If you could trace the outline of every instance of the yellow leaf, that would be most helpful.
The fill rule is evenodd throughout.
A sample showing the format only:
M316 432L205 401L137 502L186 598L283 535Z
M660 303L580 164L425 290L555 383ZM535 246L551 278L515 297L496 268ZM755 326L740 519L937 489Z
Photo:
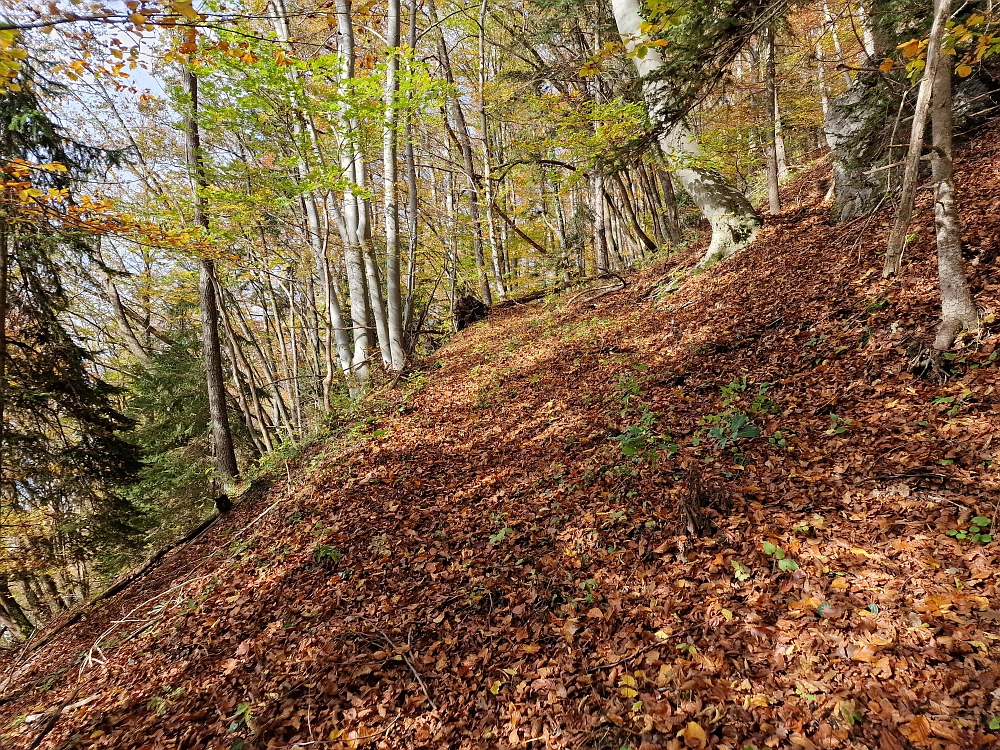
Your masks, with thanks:
M637 682L633 676L625 674L627 675L623 675L620 681L620 684L632 687L637 687Z
M499 692L501 687L501 683L498 679L490 686L489 690L493 695L497 695Z
M831 584L831 588L835 590L844 590L848 589L849 585L846 579L838 577Z
M727 621L732 621L734 615L732 611L727 609L722 609L721 611L722 615L726 618Z
M903 55L908 58L914 57L920 51L920 40L913 39L903 44L899 45L899 49L901 49Z
M901 727L902 731L913 744L925 744L929 737L931 728L929 720L924 716L917 716Z
M964 78L970 75L973 71L972 67L964 63L957 66L955 70L956 73L959 77Z
M145 16L140 13L136 12L129 15L129 21L138 26L143 25L146 21Z
M638 691L633 688L629 687L621 687L621 695L627 698L633 698L638 696Z
M683 736L685 747L701 750L707 746L707 735L703 728L696 722L691 721L680 734Z
M192 22L200 20L200 15L193 7L192 0L175 0L171 5L171 9L175 12L183 16L188 20Z

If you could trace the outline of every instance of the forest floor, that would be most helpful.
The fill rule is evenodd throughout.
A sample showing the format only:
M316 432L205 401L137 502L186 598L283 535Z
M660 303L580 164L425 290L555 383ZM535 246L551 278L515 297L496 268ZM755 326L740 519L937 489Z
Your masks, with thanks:
M1000 380L997 313L1000 309L1000 140L991 132L961 152L959 182L974 291L988 326L981 337L964 339L942 382L908 372L913 342L931 338L938 316L931 196L924 190L901 278L880 279L889 212L831 228L823 203L830 167L821 164L785 188L786 207L748 251L703 273L691 273L702 246L693 246L628 277L626 289L599 297L577 292L500 313L456 336L395 389L378 391L365 404L379 415L311 451L264 495L243 504L193 544L168 556L150 574L6 669L17 673L0 706L0 747L31 747L65 705L40 747L193 748L738 748L972 748L1000 746L1000 640L999 544L973 541L972 518L1000 519Z

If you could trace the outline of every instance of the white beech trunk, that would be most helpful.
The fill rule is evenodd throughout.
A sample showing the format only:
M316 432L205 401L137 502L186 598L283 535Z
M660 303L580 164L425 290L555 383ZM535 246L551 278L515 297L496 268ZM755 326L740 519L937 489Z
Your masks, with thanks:
M838 61L841 64L845 63L841 41L836 26L835 20L832 15L827 1L824 0L823 9L825 19L830 31ZM849 71L845 69L842 73L847 87L850 88L852 84L852 79Z
M766 26L763 36L765 99L766 121L767 121L764 146L765 152L768 201L770 214L777 214L781 209L776 138L777 130L777 114L776 101L774 27L773 22Z
M369 323L367 294L362 243L359 234L359 225L367 225L366 217L359 215L366 210L366 205L349 186L344 192L343 209L343 218L346 231L345 264L351 308L350 312L353 325L354 349L351 366L351 375L359 384L369 380L368 352L369 344ZM336 0L338 28L338 49L344 68L341 83L346 86L354 74L354 39L350 0ZM337 123L340 145L340 162L345 178L354 185L358 185L356 168L358 164L356 134L349 120L342 111Z
M749 243L755 235L761 223L751 204L744 195L727 183L720 173L704 164L704 156L696 137L685 121L679 121L663 131L659 138L660 145L676 176L712 227L711 243L701 263L705 265L728 257ZM643 58L632 57L643 84L643 91L651 121L656 125L661 124L665 117L664 108L668 85L657 76L663 64L659 49L650 46ZM639 0L612 0L613 9L619 31L630 53L644 36L640 29L643 19Z
M398 194L397 187L397 152L396 109L397 75L399 64L400 26L400 0L388 0L387 11L387 63L384 95L385 115L383 139L384 211L387 259L386 264L386 292L388 343L390 350L390 368L397 373L404 368L405 361L403 342L403 314L400 271Z
M494 217L493 205L495 200L492 183L491 168L492 154L490 140L490 132L486 106L486 50L485 29L487 13L487 0L482 0L479 17L479 77L480 113L483 158L483 186L486 220L491 250L491 257L498 297L502 299L506 297L507 291L504 279L501 258L502 249Z
M941 58L934 84L931 113L934 153L932 158L933 180L935 184L935 218L940 292L942 305L942 320L933 345L936 350L943 351L950 349L958 333L964 329L976 331L979 327L978 313L967 282L962 258L960 217L954 189L952 150L953 135L951 70L948 59L939 52ZM936 0L947 8L950 0Z
M315 192L307 191L303 196L308 237L322 285L325 306L324 315L324 357L325 371L322 382L323 408L330 411L330 399L337 364L348 380L351 366L350 342L327 253L328 241L322 230L319 205L326 204L321 194L318 200ZM287 10L284 0L271 0L275 12L274 25L278 39L291 47L291 36ZM303 136L301 120L306 123L306 134L315 157L319 159L320 153L317 134L310 115L303 111L293 118L293 130L296 136ZM309 165L303 156L297 166L300 180L305 180L309 172ZM299 82L298 70L290 66L289 74L294 82Z

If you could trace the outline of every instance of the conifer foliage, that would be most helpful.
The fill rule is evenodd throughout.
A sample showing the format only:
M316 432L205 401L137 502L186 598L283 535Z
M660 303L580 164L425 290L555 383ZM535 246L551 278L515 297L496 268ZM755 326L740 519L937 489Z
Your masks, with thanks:
M16 188L7 187L0 210L0 372L0 536L6 542L0 550L0 577L38 579L59 570L75 570L79 575L69 596L86 595L89 578L87 567L94 557L127 541L134 532L135 511L117 488L138 471L138 451L122 434L133 425L115 406L117 390L94 374L92 356L76 341L62 319L69 303L62 279L65 269L93 260L93 237L62 226L59 204L49 204L45 211L32 211ZM106 165L109 155L71 142L47 115L32 88L0 96L0 157L10 170L21 164L60 165L32 181L35 190L60 191L64 203L72 203L74 184L89 173ZM0 604L22 635L31 627L14 600L6 597Z

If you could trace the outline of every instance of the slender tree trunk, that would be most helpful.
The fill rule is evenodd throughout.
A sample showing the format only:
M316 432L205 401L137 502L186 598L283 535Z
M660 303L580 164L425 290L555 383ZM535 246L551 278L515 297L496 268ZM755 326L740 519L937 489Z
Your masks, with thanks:
M656 243L646 234L639 221L636 209L632 202L631 197L622 178L620 173L616 172L613 177L626 210L628 221L634 231L636 239L650 252L655 252L657 248Z
M479 193L470 134L461 103L461 96L450 96L452 110L464 167L469 183L469 200L470 218L473 228L473 238L477 271L482 301L488 306L492 306L493 299L487 273L483 240L483 230L479 202ZM453 89L456 85L446 41L439 24L434 0L428 0L428 8L431 24L437 27L438 34L439 60L447 82Z
M775 90L774 105L774 110L775 118L774 122L775 142L775 150L778 176L779 182L785 181L789 176L789 171L786 147L783 131L779 99L777 90Z
M268 422L264 419L263 410L254 378L254 370L244 354L234 330L225 305L221 305L221 320L225 330L235 374L238 366L243 371L253 410L253 415L259 426L260 439L262 452L271 452L274 448L271 437ZM217 282L216 289L217 298L221 300L225 298L221 287ZM237 385L240 379L236 378Z
M764 30L763 41L765 64L765 97L766 127L764 147L766 163L767 185L769 211L772 215L781 211L776 143L776 98L775 65L774 27L773 22L768 24Z
M68 601L62 596L56 583L52 576L44 572L41 576L41 580L48 595L50 602L50 606L53 610L54 614L66 610L69 605Z
M671 174L663 169L657 168L656 175L661 187L665 210L665 218L670 229L672 239L675 243L679 243L683 238L683 234L681 228L679 212Z
M857 7L859 22L862 29L862 45L869 60L875 59L877 50L876 42L868 12L863 2L857 2Z
M118 328L126 347L142 368L148 368L152 365L152 361L136 335L129 320L116 285L104 268L97 266L97 275L104 289Z
M352 361L351 375L357 383L366 383L369 378L368 351L369 345L369 325L365 262L358 228L365 223L361 214L366 208L355 192L354 185L358 185L357 169L359 165L357 135L345 113L341 111L338 121L338 130L340 134L341 167L346 178L353 184L344 191L344 205L343 216L346 230L345 261L353 327L354 349ZM350 0L336 0L338 27L338 49L345 65L342 82L346 87L354 76L354 34Z
M889 277L899 272L907 234L912 216L914 200L918 186L919 167L924 141L924 136L936 74L941 64L941 44L945 31L950 9L950 0L936 0L932 25L927 51L926 64L919 88L913 116L908 150L905 160L904 174L894 224L890 233L882 277Z
M761 223L751 204L743 194L728 184L719 172L704 165L703 155L699 143L687 123L680 121L665 129L659 140L666 158L673 163L674 173L712 227L712 241L702 261L703 266L730 256L750 242L756 234ZM650 47L642 58L635 56L633 60L643 84L643 90L651 121L659 123L666 118L665 108L668 92L665 81L657 75L664 63L658 48ZM641 28L643 18L640 11L640 0L612 0L618 30L630 52L646 37Z
M400 30L400 0L388 0L386 41L387 47L386 75L384 96L385 120L383 137L384 211L387 261L386 285L387 307L387 328L390 351L390 370L400 372L405 364L405 354L403 338L403 314L400 269L399 222L397 175L396 95L398 86L397 77L399 62Z
M384 98L385 110L385 124L383 137L384 205L387 263L386 285L387 305L387 327L390 351L390 369L398 373L405 366L405 354L403 338L404 318L402 299L400 271L399 224L397 177L396 97L398 87L397 76L399 64L400 30L400 0L388 0L387 11L387 60Z
M4 575L0 575L0 606L5 611L15 627L11 629L21 638L27 637L35 628L25 613L20 605L14 598L10 590L7 577Z
M942 306L942 319L933 347L941 352L951 348L958 333L964 329L979 331L978 312L971 295L962 260L960 215L955 195L952 154L953 129L952 118L952 90L950 65L947 58L939 52L941 58L934 85L931 114L934 152L932 159L933 179L935 186L935 220L937 239L939 281ZM949 0L937 0L938 4L948 5Z
M824 124L823 131L824 139L831 150L835 148L835 143L833 138L825 125L827 121L830 106L830 102L826 79L825 66L823 61L821 45L819 39L817 39L815 51L815 56L817 63L817 78Z
M217 471L227 490L233 488L238 480L239 474L226 404L225 384L219 335L218 304L214 289L215 269L213 259L202 257L199 261L199 285L203 354ZM194 223L208 233L209 219L203 208L201 194L208 186L202 159L198 120L198 96L197 77L184 66L181 76L189 99L184 126L186 137L186 159L193 186Z
M836 26L835 21L831 13L827 0L823 1L823 9L826 22L831 34L837 56L840 63L846 63L844 56L841 41ZM849 71L845 69L842 74L844 78L846 86L850 88L852 84L852 79Z
M414 149L413 117L412 112L408 109L405 116L404 135L405 143L404 154L407 176L408 204L407 208L408 230L407 280L403 327L406 331L410 330L413 321L414 307L414 296L416 284L416 254L418 243L419 216L417 173ZM410 0L408 26L408 61L414 58L418 39L417 32L417 19L418 9L417 0Z
M507 294L501 260L502 251L493 214L494 203L495 199L493 189L491 170L492 155L490 141L490 131L486 106L486 48L485 29L487 14L487 0L482 0L478 22L479 36L479 108L483 155L483 188L487 228L491 249L491 256L498 297L502 300Z

